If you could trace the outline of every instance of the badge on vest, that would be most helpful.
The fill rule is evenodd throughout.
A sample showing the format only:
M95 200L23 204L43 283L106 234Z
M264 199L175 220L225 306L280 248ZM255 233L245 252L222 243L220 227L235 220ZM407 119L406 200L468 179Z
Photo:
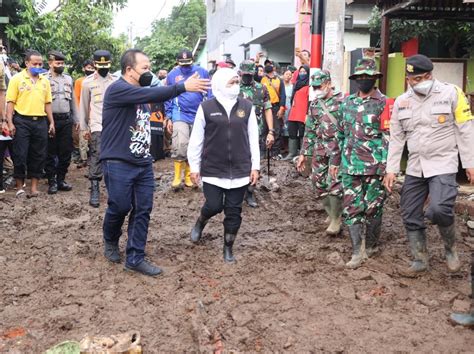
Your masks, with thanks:
M446 121L446 116L442 115L441 114L438 118L438 122L441 124L444 124Z
M242 109L238 109L236 113L237 117L242 118L246 117L245 116L245 111Z

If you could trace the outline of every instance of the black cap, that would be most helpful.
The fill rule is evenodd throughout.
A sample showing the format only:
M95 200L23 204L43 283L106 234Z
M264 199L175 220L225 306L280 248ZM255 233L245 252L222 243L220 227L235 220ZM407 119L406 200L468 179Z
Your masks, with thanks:
M95 65L96 68L110 68L111 66L111 55L109 51L105 50L98 50L93 53L93 58Z
M87 59L83 62L82 67L85 67L89 65L94 66L95 66L94 62L90 59Z
M53 60L64 61L65 59L65 55L60 52L55 50L51 50L53 51L48 52L48 60Z
M273 65L273 61L269 59L266 59L264 62L264 66L271 65Z
M406 63L406 71L408 75L416 75L425 73L430 72L433 70L433 64L431 60L427 57L425 55L417 54L407 58Z
M183 65L191 65L193 62L193 55L191 51L187 49L182 49L178 54L176 58L178 62L178 64Z
M230 65L235 68L236 66L235 62L230 58L228 58L230 57L226 58L225 63L229 64Z

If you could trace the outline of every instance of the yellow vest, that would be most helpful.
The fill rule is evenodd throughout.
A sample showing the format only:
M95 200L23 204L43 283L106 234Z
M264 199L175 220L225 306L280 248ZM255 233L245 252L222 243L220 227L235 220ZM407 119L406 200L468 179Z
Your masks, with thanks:
M271 79L266 76L264 76L261 80L261 84L265 85L266 86L269 93L270 98L270 102L273 104L279 103L280 99L280 85L281 83L279 78L275 78Z

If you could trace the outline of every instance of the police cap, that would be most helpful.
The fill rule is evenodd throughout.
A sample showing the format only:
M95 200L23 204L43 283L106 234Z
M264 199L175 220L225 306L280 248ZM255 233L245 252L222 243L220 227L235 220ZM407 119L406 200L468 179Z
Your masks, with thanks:
M191 51L187 49L182 49L178 54L176 58L178 62L178 64L183 65L191 65L193 62L193 55Z
M111 55L109 51L105 50L98 50L93 53L93 59L97 68L110 68L111 66Z
M51 61L57 60L58 61L64 61L65 59L65 55L60 52L56 50L52 50L48 52L48 60Z
M424 55L419 54L409 57L406 61L406 71L408 75L417 75L425 73L430 72L433 70L433 64L431 60L427 57Z

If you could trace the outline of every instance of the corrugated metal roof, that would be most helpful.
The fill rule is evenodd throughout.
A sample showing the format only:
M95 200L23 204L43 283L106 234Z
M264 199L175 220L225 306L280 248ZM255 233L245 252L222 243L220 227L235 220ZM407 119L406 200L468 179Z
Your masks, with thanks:
M377 4L383 11L383 15L393 18L418 19L423 20L435 20L439 19L454 20L461 20L474 21L474 2L466 2L466 0L378 0Z

